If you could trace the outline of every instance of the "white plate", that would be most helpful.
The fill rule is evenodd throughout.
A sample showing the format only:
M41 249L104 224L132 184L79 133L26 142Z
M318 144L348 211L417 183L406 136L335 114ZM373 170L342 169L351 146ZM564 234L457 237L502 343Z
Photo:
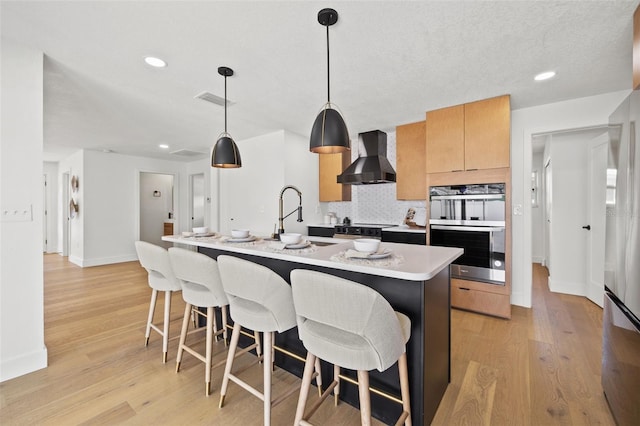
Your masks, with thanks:
M249 237L241 238L230 238L226 240L226 242L237 243L246 242L250 242L255 240L256 238L257 237L253 236L250 235Z
M285 249L300 249L305 248L311 245L311 242L307 241L303 241L295 244L287 244L285 247Z
M386 250L382 252L378 252L370 254L367 258L370 259L380 259L388 257L392 254L391 251L388 251Z
M214 236L217 234L214 232L210 232L206 233L198 233L191 236L193 237L209 237Z

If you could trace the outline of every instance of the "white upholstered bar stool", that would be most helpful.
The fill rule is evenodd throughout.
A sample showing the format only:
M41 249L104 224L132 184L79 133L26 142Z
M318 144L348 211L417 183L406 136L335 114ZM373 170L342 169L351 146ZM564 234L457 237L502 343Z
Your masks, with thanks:
M280 350L274 344L274 332L284 332L297 326L290 285L276 273L264 266L232 256L220 255L217 259L222 282L230 304L230 315L234 323L221 390L220 407L222 408L230 379L263 401L264 409L264 426L270 425L271 408L295 392L300 386L292 386L276 399L271 396L271 377L273 366L273 349ZM242 326L246 328L263 333L263 393L256 390L231 372ZM310 377L316 376L318 387L321 388L321 380L319 374L314 374L312 365ZM319 372L319 363L314 364ZM288 355L294 354L284 352Z
M181 285L183 299L185 303L185 308L176 360L176 371L178 373L184 350L205 363L205 394L209 397L211 379L213 340L214 336L223 335L226 346L227 338L227 312L228 300L222 285L216 260L201 253L176 247L168 248L170 261L174 273ZM187 335L204 330L206 335L205 356L186 344ZM197 316L206 316L206 327L199 327L189 332L188 330L191 317L195 314ZM222 316L222 329L218 330L214 308L221 308ZM206 315L194 307L206 308Z
M383 371L398 362L403 411L396 424L411 425L408 374L406 354L406 344L410 336L411 322L405 315L394 311L386 299L370 287L331 275L309 270L292 270L291 277L294 305L296 310L299 336L308 351L294 425L309 425L308 420L333 389L336 404L340 387L340 367L357 371L361 417L361 423L368 426L371 422L369 371L375 369ZM313 367L318 357L334 365L334 380L305 415L306 404Z
M159 333L163 338L163 363L167 362L171 303L172 292L181 290L181 286L174 274L172 270L169 258L168 251L162 247L143 241L136 241L135 245L138 257L141 264L148 272L148 282L152 290L148 319L145 334L145 346L148 345L151 329ZM157 297L159 291L166 293L165 294L163 325L161 330L153 321Z

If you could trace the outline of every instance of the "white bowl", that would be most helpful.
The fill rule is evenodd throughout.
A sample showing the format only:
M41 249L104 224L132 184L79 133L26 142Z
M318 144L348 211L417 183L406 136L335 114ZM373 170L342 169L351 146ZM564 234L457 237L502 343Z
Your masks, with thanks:
M194 232L187 231L183 231L182 234L183 237L190 237L194 235Z
M282 233L284 234L280 234L280 240L282 243L289 244L295 244L301 241L301 234L299 233Z
M249 235L250 231L247 229L235 229L231 230L231 236L234 238L247 238Z
M367 253L375 253L378 249L380 244L380 240L374 239L357 239L353 241L354 247L357 251Z
M203 234L208 232L208 227L195 227L191 230L196 234Z

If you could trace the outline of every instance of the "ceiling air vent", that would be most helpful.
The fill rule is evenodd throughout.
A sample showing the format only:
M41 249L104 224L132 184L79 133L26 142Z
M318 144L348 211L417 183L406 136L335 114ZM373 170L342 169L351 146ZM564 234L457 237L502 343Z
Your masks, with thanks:
M225 101L223 97L220 97L209 92L205 91L195 96L195 98L204 100L220 106L224 106ZM236 103L227 99L227 106L229 107Z
M202 152L185 149L180 149L182 150L178 150L171 152L172 155L176 155L186 157L201 157L207 153Z

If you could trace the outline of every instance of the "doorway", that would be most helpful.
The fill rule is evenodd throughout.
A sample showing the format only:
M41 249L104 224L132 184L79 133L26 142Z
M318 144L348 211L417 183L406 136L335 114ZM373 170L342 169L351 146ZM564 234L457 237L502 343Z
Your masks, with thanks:
M608 125L554 132L543 135L538 135L534 138L532 158L536 158L536 142L543 142L544 154L537 167L542 169L541 219L536 223L532 222L532 235L542 235L544 240L537 248L543 252L537 256L549 270L549 286L552 291L589 297L597 303L602 296L604 276L597 271L604 269L604 258L599 251L604 245L604 218L606 187L606 166L608 135ZM533 260L537 254L532 248Z
M205 226L205 180L204 173L190 175L190 224L189 229L196 227L201 227Z
M171 234L176 223L174 200L175 200L174 187L175 176L172 174L168 174L149 172L140 172L139 177L139 240L147 242L165 247L169 247L173 244L165 242L161 239L167 228L171 228Z

